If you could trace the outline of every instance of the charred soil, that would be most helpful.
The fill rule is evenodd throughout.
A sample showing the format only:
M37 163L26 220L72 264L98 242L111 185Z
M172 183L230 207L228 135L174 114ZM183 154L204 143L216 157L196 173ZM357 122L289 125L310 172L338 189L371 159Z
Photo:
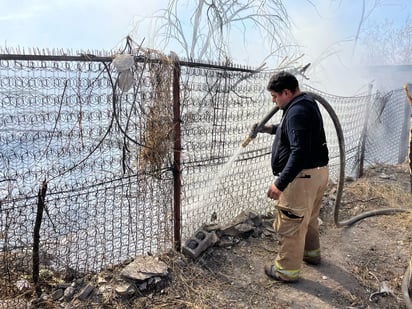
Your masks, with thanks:
M50 301L53 297L36 304L29 298L35 294L29 289L25 295L15 296L12 308L180 308L257 308L261 309L272 308L288 309L317 308L327 309L332 308L406 308L401 289L402 281L411 258L412 228L412 212L402 212L389 215L372 216L357 222L349 227L337 227L334 221L336 185L331 184L324 197L324 201L320 216L322 263L316 267L303 263L299 282L291 284L280 283L267 277L264 272L264 263L275 258L278 248L278 238L272 227L274 217L269 214L262 217L262 233L232 239L232 243L218 244L210 247L194 260L178 252L170 251L157 257L167 265L169 275L161 283L146 291L127 298L120 297L114 293L98 298L88 298L84 301L63 302L57 296L55 302ZM392 166L378 165L367 170L364 177L354 181L346 181L339 210L339 219L345 220L370 210L386 208L400 208L412 211L411 180L407 164ZM98 286L98 277L113 278L115 273L119 273L125 265L116 265L110 270L110 274L90 274L77 280L92 282L91 286ZM0 308L8 308L4 299ZM19 307L15 301L19 299L23 301ZM24 299L33 305L27 307ZM48 295L54 295L52 289Z
M269 278L264 274L263 265L275 257L278 247L276 233L263 233L258 237L248 237L229 247L213 246L195 261L189 261L179 255L165 256L164 259L172 270L172 279L169 285L157 293L150 294L135 300L134 305L144 308L321 308L406 308L402 297L401 288L402 281L411 256L412 228L412 213L408 212L366 218L349 227L338 228L333 222L335 186L331 185L325 197L324 206L321 212L321 238L322 264L317 266L310 266L303 263L299 282L291 284L280 283ZM363 178L345 184L339 215L341 219L347 219L366 211L384 208L400 208L412 210L412 198L410 190L410 177L407 164L392 166L376 166L369 169ZM263 220L270 232L273 219L269 217Z

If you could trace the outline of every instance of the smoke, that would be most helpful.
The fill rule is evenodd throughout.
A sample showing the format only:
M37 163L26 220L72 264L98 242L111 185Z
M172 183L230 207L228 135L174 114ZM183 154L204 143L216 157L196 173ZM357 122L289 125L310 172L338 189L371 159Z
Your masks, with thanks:
M333 1L317 1L316 6L306 1L300 1L300 5L293 4L288 7L288 11L293 23L293 28L292 32L304 55L302 60L311 63L306 75L311 79L307 83L320 90L338 95L348 96L367 91L368 80L363 77L362 66L359 62L356 55L353 51L354 45L354 39L356 31L356 22L354 17L356 8L351 8L354 10L351 15L350 21L344 16L343 1L339 4Z
M318 1L304 1L294 2L287 5L288 12L293 22L292 34L305 55L302 61L311 62L307 75L310 79L309 84L321 90L338 95L349 96L367 93L370 84L375 84L376 78L367 68L369 64L365 51L368 47L363 45L361 38L365 30L387 20L393 20L399 23L406 19L412 10L412 3L408 0L390 1L378 0L356 1L344 0L340 1L320 0Z

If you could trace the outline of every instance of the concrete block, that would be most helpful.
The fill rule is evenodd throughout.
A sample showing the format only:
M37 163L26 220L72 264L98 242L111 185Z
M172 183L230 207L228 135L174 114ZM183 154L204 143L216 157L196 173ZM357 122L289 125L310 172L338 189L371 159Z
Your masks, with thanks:
M205 229L200 229L195 232L194 236L187 240L182 248L182 252L187 255L193 258L196 258L203 252L208 248L216 243L218 239L214 231L208 233Z

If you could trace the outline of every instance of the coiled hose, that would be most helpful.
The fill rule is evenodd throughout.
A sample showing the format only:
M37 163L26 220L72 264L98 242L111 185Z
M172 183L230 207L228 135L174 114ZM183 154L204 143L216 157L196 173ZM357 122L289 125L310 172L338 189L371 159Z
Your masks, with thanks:
M345 177L345 147L343 131L337 116L330 104L321 96L312 92L306 92L325 108L332 120L338 137L340 162L339 171L339 176L337 186L337 190L334 208L334 222L337 227L348 227L361 220L372 216L381 215L387 215L402 212L409 212L408 210L397 208L387 208L365 212L346 220L340 221L339 216L340 204L342 196ZM402 293L408 309L412 309L412 302L409 294L411 278L411 271L409 266L405 273L402 285ZM246 147L252 139L256 137L257 131L280 109L275 106L262 120L258 125L255 132L253 132L243 141L242 146Z
M334 209L334 222L337 227L341 227L350 226L359 221L365 218L377 215L386 215L395 213L400 212L409 212L409 210L397 208L387 208L365 212L358 215L349 219L342 221L339 220L339 214L340 204L342 196L345 176L345 149L343 133L340 123L336 114L333 109L330 105L324 98L317 94L310 92L307 93L311 96L324 107L330 116L334 124L336 131L338 139L339 147L340 163L339 170L339 177L337 187L337 191Z
M402 288L402 294L406 305L408 309L412 309L412 304L411 297L409 293L411 280L411 266L409 265L404 275L403 282L402 280L402 285L401 290Z
M342 129L337 116L328 102L321 96L311 92L308 92L312 97L324 107L330 116L334 124L338 138L340 158L340 167L339 178L337 186L337 191L334 209L334 222L337 227L348 227L365 218L377 215L386 215L401 212L409 212L408 210L397 208L387 208L365 212L344 221L339 221L339 213L340 203L342 195L345 176L345 151L343 133ZM411 270L409 265L403 277L402 288L402 294L406 305L408 309L412 309L412 304L411 297L409 294L411 278Z

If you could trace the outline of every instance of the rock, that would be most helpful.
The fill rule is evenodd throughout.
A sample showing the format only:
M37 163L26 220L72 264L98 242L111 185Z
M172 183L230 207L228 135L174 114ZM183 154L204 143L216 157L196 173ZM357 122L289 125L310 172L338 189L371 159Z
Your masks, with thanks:
M120 282L115 288L116 293L120 296L123 297L129 298L131 297L135 294L136 290L136 289L133 284L132 284L125 282Z
M242 223L235 226L235 227L239 232L243 234L244 233L250 232L254 230L255 227L253 225L246 223Z
M148 284L146 280L144 283L143 281L143 283L139 285L139 289L140 291L144 291L147 290L148 286Z
M87 299L93 291L94 289L93 285L87 284L80 292L77 297L80 301L83 301Z
M148 284L151 286L155 286L156 285L163 280L159 277L153 277L148 280Z
M75 293L75 288L73 286L69 286L64 292L64 301L67 302L71 301Z
M16 281L15 286L16 284L16 286L20 291L30 289L31 287L30 283L26 280L24 279L23 279Z
M58 289L53 292L50 297L51 297L53 301L55 301L63 297L64 293L64 290L60 288L61 289Z
M255 225L253 226L258 226L262 224L262 220L260 216L254 212L250 211L242 211L241 213L232 220L231 225L237 225L243 223L247 223Z
M224 235L225 236L221 237L218 243L218 246L221 247L229 248L234 245L239 243L240 240L238 238L230 236Z
M379 178L384 179L392 179L395 177L385 174L383 171L379 176Z
M108 282L106 278L100 275L97 277L96 283L99 285L104 284Z
M152 256L137 256L134 261L129 264L122 270L120 274L123 278L135 280L139 281L143 281L152 277L158 276L162 277L168 275L167 265L163 262Z
M246 236L244 235L250 236L251 233L256 236L262 231L255 231L255 229L262 226L262 217L253 212L249 211L243 211L230 223L222 227L221 232L225 235L236 237L237 236Z
M104 299L110 299L112 298L114 293L113 292L114 287L112 285L106 284L104 284L98 287L98 292L102 297Z
M70 285L71 287L71 283L61 282L63 283L57 283L56 286L57 289L62 289L63 291L69 287Z

